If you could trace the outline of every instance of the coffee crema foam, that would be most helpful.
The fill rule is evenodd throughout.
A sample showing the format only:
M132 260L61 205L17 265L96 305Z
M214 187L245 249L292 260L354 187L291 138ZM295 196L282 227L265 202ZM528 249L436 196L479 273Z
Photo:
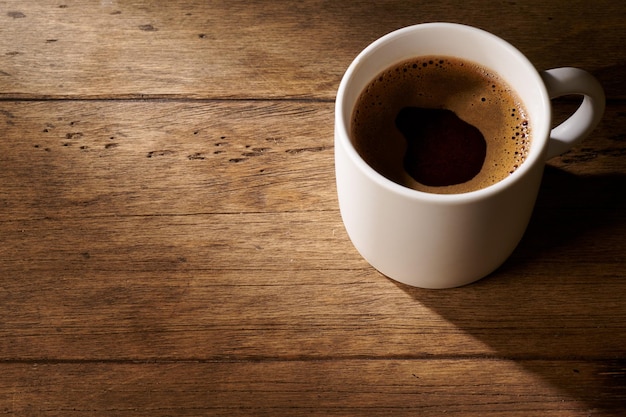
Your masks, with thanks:
M375 170L390 180L410 188L431 193L447 194L471 192L495 184L513 173L523 162L527 155L531 141L530 126L524 107L514 91L494 72L472 62L452 57L425 56L406 60L390 67L375 77L366 87L358 99L353 113L350 131L353 144L363 159ZM405 170L405 158L407 154L408 140L395 123L398 116L406 108L439 109L452 111L459 119L477 128L484 138L486 145L482 167L472 178L461 183L448 185L426 185L419 182Z

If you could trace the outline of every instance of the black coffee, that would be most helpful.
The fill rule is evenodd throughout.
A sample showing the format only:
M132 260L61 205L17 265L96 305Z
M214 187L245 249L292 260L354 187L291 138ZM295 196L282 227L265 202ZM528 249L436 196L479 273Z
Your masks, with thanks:
M384 176L398 183L418 190L436 193L462 193L484 188L501 180L512 173L524 160L530 143L529 128L526 112L516 94L495 74L471 62L449 57L420 57L394 65L380 74L364 89L355 106L351 128L352 142L366 162Z

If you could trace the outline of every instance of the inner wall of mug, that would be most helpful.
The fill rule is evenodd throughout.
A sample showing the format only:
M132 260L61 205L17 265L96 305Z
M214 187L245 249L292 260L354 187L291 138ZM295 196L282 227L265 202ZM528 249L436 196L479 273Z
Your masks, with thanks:
M533 65L515 48L503 40L482 30L463 25L448 23L429 23L404 28L391 33L374 42L362 51L347 70L338 95L343 101L341 110L343 119L342 126L346 129L344 137L349 138L352 112L359 95L371 80L379 73L398 62L414 57L431 55L456 57L475 62L497 73L517 94L523 103L529 116L532 140L530 150L523 164L510 176L499 182L484 189L465 194L472 194L491 188L520 175L535 163L543 163L551 121L551 113L550 100L542 80ZM358 155L351 141L351 150Z

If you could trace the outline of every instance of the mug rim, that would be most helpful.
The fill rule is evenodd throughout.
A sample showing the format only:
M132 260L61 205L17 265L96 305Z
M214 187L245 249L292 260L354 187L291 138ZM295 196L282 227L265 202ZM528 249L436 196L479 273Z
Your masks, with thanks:
M380 186L412 199L425 199L434 202L448 203L473 201L491 196L511 186L522 178L538 164L544 164L550 132L551 110L550 98L545 85L538 71L525 55L510 43L499 37L485 30L464 24L444 22L430 22L412 25L392 31L375 40L362 50L350 64L341 80L337 93L335 107L335 137L344 148L348 156L357 166L361 171ZM344 118L344 110L346 91L351 81L369 55L396 38L407 35L416 31L429 30L433 28L466 31L476 33L497 43L516 56L517 60L524 65L525 70L535 79L535 86L538 90L542 106L545 110L545 122L542 126L544 131L535 132L540 124L533 118L531 150L525 160L515 171L505 178L486 187L464 193L440 194L417 190L400 184L382 175L368 164L359 154L351 141L348 127L351 121ZM395 64L391 61L386 68ZM476 61L479 65L483 63Z

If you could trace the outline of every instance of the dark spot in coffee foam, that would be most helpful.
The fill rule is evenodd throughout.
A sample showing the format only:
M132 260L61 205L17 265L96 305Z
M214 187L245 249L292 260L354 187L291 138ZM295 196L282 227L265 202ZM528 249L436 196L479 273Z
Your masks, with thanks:
M474 126L462 120L452 111L445 109L438 109L411 107L405 107L399 113L396 119L396 125L407 141L407 150L404 157L404 169L415 180L422 184L429 186L444 186L460 184L472 179L480 172L485 160L487 144L481 132Z

